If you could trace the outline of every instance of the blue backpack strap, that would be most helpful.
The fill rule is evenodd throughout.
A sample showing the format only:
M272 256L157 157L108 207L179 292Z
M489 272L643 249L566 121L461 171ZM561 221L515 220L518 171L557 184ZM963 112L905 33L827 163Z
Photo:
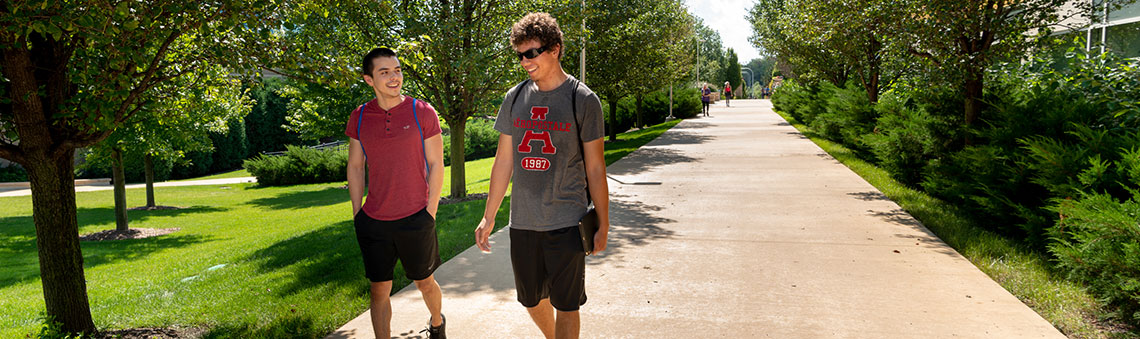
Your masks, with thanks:
M362 119L364 114L363 110L366 104L362 104L359 109L358 118L358 123L356 131L357 139L361 146L362 152L364 155L367 163L367 155L363 145L362 138L360 134L360 131L362 123Z
M426 158L426 145L424 140L423 135L422 127L418 119L416 112L416 99L412 97L412 107L413 117L417 125L419 131L421 143L422 151L423 151L422 155L425 161L425 165L426 173L430 173L430 166ZM425 183L427 178L425 173Z

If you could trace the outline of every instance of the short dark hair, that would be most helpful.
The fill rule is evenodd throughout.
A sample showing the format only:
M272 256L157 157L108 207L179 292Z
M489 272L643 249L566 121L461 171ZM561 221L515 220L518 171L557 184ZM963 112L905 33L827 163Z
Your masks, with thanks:
M362 75L370 75L374 64L374 59L381 57L389 57L398 58L396 53L394 50L384 47L380 47L372 50L364 56L362 63Z
M510 37L511 44L516 46L530 40L537 40L544 47L552 47L557 44L560 47L559 52L559 58L562 52L563 34L555 18L549 14L544 12L539 12L535 13L529 13L522 18L512 26Z

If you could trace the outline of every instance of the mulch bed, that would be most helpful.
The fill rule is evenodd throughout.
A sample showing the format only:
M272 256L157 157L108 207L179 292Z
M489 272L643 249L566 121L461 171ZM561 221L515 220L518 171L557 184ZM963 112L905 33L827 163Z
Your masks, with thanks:
M481 193L477 194L471 194L459 199L454 199L445 197L441 199L439 204L442 205L457 203L470 201L477 200L484 200L488 197L486 193Z
M133 329L107 330L99 332L89 337L96 339L167 339L190 338L199 338L206 330L198 328L135 328Z
M172 233L181 229L179 228L165 228L161 229L143 228L132 228L125 231L109 230L83 235L80 236L80 241L106 241L130 239L139 239L153 237Z
M142 206L133 208L129 208L128 211L137 211L144 210L148 211L155 210L175 210L182 209L182 207L170 206L163 206L158 206L150 207Z

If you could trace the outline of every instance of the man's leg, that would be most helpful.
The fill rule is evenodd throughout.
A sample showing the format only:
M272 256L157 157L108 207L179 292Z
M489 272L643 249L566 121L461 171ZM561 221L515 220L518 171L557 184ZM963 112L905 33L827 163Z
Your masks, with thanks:
M431 315L431 326L441 326L443 322L441 315L441 290L433 275L421 280L414 281L422 296L424 301L428 308Z
M578 311L573 311L567 312L561 311L557 311L557 316L555 328L556 336L557 339L575 339L579 338L580 328L580 320Z
M390 299L390 295L392 284L392 280L387 281L371 283L370 289L371 299L370 305L371 311L371 319L376 338L390 338L390 324L392 316L392 309Z
M551 339L555 338L555 334L556 322L554 310L548 298L546 299L542 299L537 306L527 308L528 313L547 339ZM577 314L575 314L575 318L577 318Z

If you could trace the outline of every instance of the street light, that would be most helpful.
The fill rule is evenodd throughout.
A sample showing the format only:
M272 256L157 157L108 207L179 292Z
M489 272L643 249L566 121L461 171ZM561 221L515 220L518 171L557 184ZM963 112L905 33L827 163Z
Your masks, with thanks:
M749 80L750 80L747 87L751 88L754 84L754 73L750 68L746 67L742 67L741 73L743 79L743 71L747 70L749 75Z
M586 11L586 5L585 0L582 0L582 11L583 15L582 24L582 43L580 57L580 76L579 81L584 82L586 81L585 74L586 54L585 41L586 21L586 16L584 15Z

